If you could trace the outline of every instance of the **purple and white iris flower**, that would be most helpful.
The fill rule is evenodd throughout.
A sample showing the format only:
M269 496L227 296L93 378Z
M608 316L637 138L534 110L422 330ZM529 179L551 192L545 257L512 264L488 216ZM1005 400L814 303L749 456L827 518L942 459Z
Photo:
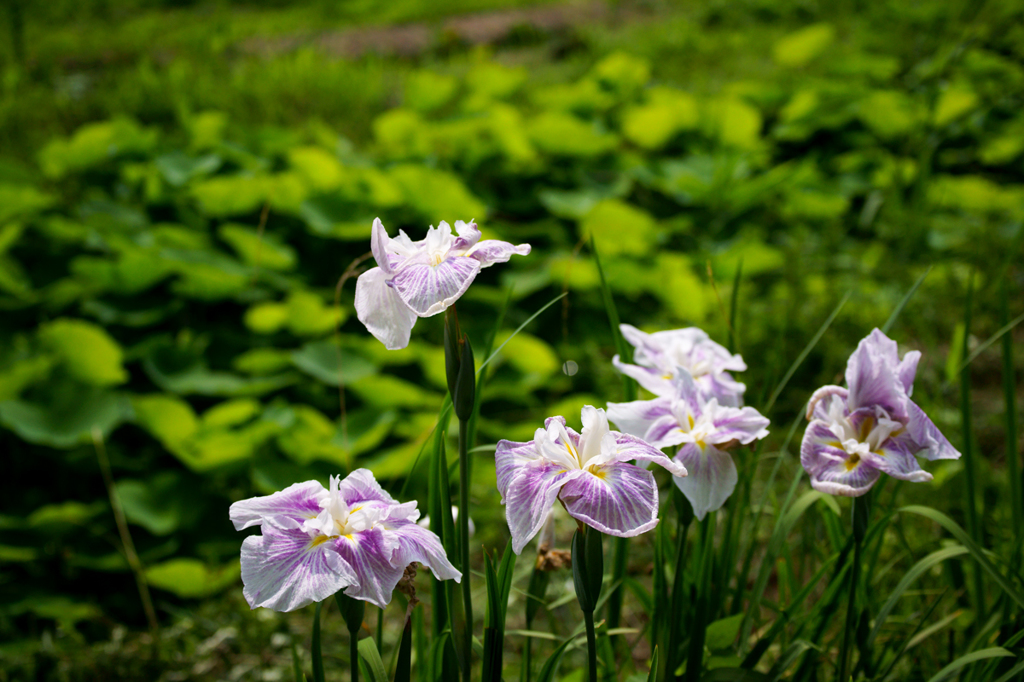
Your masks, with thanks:
M720 405L718 398L701 389L686 369L679 367L673 380L674 394L670 397L661 397L651 400L626 403L609 403L608 416L623 432L637 436L658 448L680 446L673 460L686 467L689 477L673 479L692 506L696 517L701 521L708 512L720 509L733 491L738 479L737 470L729 450L738 445L747 445L768 435L769 420L753 408Z
M829 494L854 497L865 494L884 473L898 479L916 482L931 481L932 475L921 469L915 455L923 455L927 460L958 459L960 455L922 410L910 399L920 352L910 351L899 360L897 343L876 328L870 335L861 341L849 360L846 370L847 388L827 385L814 392L807 406L808 425L801 446L801 463L810 476L812 488Z
M545 524L556 501L560 502L574 519L603 533L620 537L633 537L657 526L658 492L652 472L628 462L632 460L655 462L677 476L686 476L685 467L637 437L611 431L604 410L585 405L582 411L582 435L567 427L562 416L548 417L543 428L536 431L534 440L523 443L501 440L496 446L497 485L505 505L514 550L518 555Z
M618 355L613 357L613 365L622 373L633 378L644 388L659 397L672 397L676 391L674 380L680 368L689 372L701 390L717 398L720 405L741 406L745 385L731 378L730 371L744 371L748 368L740 355L730 353L726 348L715 342L701 329L694 327L656 332L648 334L628 324L621 324L620 329L624 338L635 347L634 364L623 363Z
M437 578L460 580L462 575L448 560L437 535L417 525L418 513L415 502L400 504L379 486L369 470L357 469L344 479L332 476L327 490L316 480L294 484L272 495L242 500L231 505L229 516L237 530L259 525L263 533L245 538L241 552L241 570L245 597L252 608L264 607L279 611L291 611L327 598L342 589L347 596L366 601L382 608L391 600L392 592L409 564L416 561L428 566Z
M481 233L474 222L455 221L456 236L447 222L441 221L438 227L431 226L423 240L414 243L401 229L397 238L390 238L379 218L373 221L371 247L377 266L361 274L356 283L355 306L358 318L374 336L390 350L405 348L409 342L412 327L418 317L429 317L445 311L464 294L481 269L510 259L513 254L526 255L532 250L529 244L516 245L498 240L480 240Z

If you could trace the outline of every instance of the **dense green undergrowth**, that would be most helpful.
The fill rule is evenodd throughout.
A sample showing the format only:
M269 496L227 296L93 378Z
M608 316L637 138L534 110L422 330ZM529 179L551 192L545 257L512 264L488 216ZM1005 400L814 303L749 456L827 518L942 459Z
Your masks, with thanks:
M423 321L406 351L386 352L355 319L346 267L365 254L373 217L418 239L429 223L475 218L487 235L534 244L534 254L483 276L460 304L460 317L475 345L498 344L552 298L569 293L510 340L487 369L477 444L529 439L543 418L623 398L591 238L623 321L651 330L697 325L744 353L748 403L771 412L773 437L740 467L752 480L745 508L727 508L746 547L767 543L800 469L788 434L814 386L835 382L857 340L889 318L914 283L925 276L889 333L924 356L914 397L972 461L933 466L934 483L885 489L875 570L864 578L874 613L913 562L939 547L939 526L918 517L887 515L905 504L931 504L965 525L964 466L976 467L980 541L1016 571L1021 563L1008 461L1019 453L1006 437L1002 376L1010 376L1001 339L972 358L965 355L1021 314L1020 226L1024 217L1024 68L1018 8L995 2L980 6L878 4L867 13L841 7L706 4L698 13L638 4L636 20L614 29L585 25L551 42L572 48L563 62L551 62L546 43L429 54L417 60L330 60L312 50L205 65L206 37L164 65L147 59L95 72L82 100L66 99L41 73L9 67L0 126L6 152L0 164L0 434L4 502L0 524L0 679L216 679L290 668L289 634L304 632L304 621L273 615L251 619L239 597L238 537L226 517L230 501L365 465L391 490L427 505L423 457L445 390L439 320ZM952 559L929 570L900 603L883 637L891 655L907 636L921 635L895 669L902 679L926 679L962 654L1003 643L1016 632L1019 615L1004 596L969 594L976 565ZM806 497L809 508L778 541L746 634L762 635L842 545L841 501ZM798 613L826 624L817 641L791 623L760 665L766 671L802 640L800 679L828 679L838 625L813 607L817 592ZM501 550L507 537L489 450L482 446L473 463L472 514L480 546ZM145 615L111 510L98 456L107 457L162 628L152 663ZM651 627L652 566L669 565L649 537L635 543L622 626L637 634ZM570 575L553 578L542 618L560 640L576 626ZM762 556L734 574L716 618L745 610ZM748 646L733 630L710 647L706 666L731 665ZM530 561L519 562L509 628L525 628L520 616ZM650 650L621 650L622 676L646 670ZM790 376L794 361L847 293L850 300ZM959 386L966 359L974 426L965 434ZM39 50L55 61L70 33L62 28ZM495 338L493 326L507 296L512 302ZM914 630L925 610L934 630ZM981 663L966 671L985 680Z

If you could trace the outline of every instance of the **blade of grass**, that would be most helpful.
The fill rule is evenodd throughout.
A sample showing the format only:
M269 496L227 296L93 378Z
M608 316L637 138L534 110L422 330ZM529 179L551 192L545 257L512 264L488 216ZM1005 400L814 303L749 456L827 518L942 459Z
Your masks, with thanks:
M307 682L303 672L296 642L293 639L291 643L292 659L293 674L296 682Z
M414 607L410 606L409 612L407 615L404 628L398 651L397 660L395 667L394 682L411 682L411 667L413 631L412 624L412 611Z
M880 632L888 616L904 593L916 579L943 561L968 554L969 550L962 546L954 546L933 552L919 561L904 575L876 615L875 622L868 638L868 646L872 645Z
M958 671L962 668L970 664L983 660L1000 657L1014 657L1013 653L1001 647L993 647L982 650L972 652L963 656L959 657L930 678L928 682L941 682L950 678Z
M848 291L841 300L811 340L790 367L771 395L762 414L767 415L795 372L817 344L852 295L852 291Z
M882 332L888 334L891 328L902 312L909 301L923 283L932 270L933 266L929 265L925 272L919 277L908 291L881 328Z
M483 370L504 347L513 338L541 314L560 300L569 294L565 292L557 296L542 307L525 321L496 349L495 349L477 369L478 376Z
M738 335L736 331L736 323L738 308L738 302L740 286L742 279L743 259L742 255L738 260L737 266L730 298L729 318L728 323L729 328L728 345L729 352L735 353L739 353Z
M981 546L981 530L977 504L977 464L973 450L972 431L972 414L970 400L970 369L965 364L959 372L961 393L960 398L963 441L961 450L966 480L965 484L967 530L976 545ZM962 356L966 358L968 354L971 325L974 283L974 274L973 269L969 280L964 309L964 327ZM975 580L974 595L976 612L979 618L985 614L985 604L984 583L980 569L975 565L974 576Z
M1020 470L1019 455L1017 451L1017 433L1016 384L1013 354L1013 339L1008 333L1002 337L1002 378L1004 393L1004 408L1007 473L1010 479L1010 484L1013 527L1015 532L1015 549L1013 553L1014 565L1019 566L1021 548L1024 544L1024 495ZM1009 297L1007 280L1004 276L1000 296L1000 312L1004 327L1009 314Z
M982 343L977 346L969 355L965 355L965 359L961 364L957 370L958 373L963 371L969 365L983 352L1001 338L1006 339L1004 343L1008 342L1012 345L1012 337L1007 336L1010 331L1024 321L1024 313L1008 322L1004 321L1004 325L991 336Z
M932 614L946 593L945 591L933 600L922 616L918 619L915 628L908 636L904 638L900 646L896 651L883 672L880 673L877 679L885 680L903 655L910 647L915 638L921 633L925 623L929 620ZM955 612L954 618L949 621L950 622L959 616L960 612Z
M945 528L959 542L970 551L971 555L1009 597L1020 607L1024 609L1024 595L1003 575L986 555L985 551L954 521L943 513L929 507L913 505L901 508L897 511L913 513L929 519Z

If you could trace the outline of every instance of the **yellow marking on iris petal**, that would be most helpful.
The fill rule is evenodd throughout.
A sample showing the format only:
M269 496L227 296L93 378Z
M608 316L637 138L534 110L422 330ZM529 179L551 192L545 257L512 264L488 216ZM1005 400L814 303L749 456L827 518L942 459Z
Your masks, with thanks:
M875 425L875 418L870 416L865 418L860 427L860 436L859 440L862 442L866 442L869 436Z
M856 453L852 453L845 463L845 467L847 471L851 471L859 465L860 461L860 456Z
M349 510L349 514L354 513L362 509L363 505L359 505L361 506L358 506Z
M330 536L324 535L319 535L311 540L310 548L318 546L330 540Z
M689 428L692 430L694 428L695 422L695 421L692 415L688 415Z
M830 441L825 443L827 446L842 450L843 448L842 444L838 441Z
M349 540L354 542L354 538L353 534L345 534L344 537Z

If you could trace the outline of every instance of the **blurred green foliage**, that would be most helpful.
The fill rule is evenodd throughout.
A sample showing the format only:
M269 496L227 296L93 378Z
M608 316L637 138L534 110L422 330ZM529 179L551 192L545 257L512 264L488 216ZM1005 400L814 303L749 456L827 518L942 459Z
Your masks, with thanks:
M545 415L563 413L572 424L582 405L621 398L609 360L614 350L587 241L593 237L624 321L650 329L702 325L723 342L728 336L726 305L737 269L743 267L736 330L752 404L761 402L834 305L848 289L855 292L839 321L797 374L773 415L777 424L789 423L812 387L838 376L855 341L883 322L925 267L936 266L893 332L905 344L926 351L916 396L948 435L957 433L945 366L960 367L954 337L971 268L978 269L976 330L994 332L993 297L1008 244L1024 220L1024 10L1012 2L991 2L958 15L943 3L873 3L869 13L845 5L705 2L696 12L637 2L640 19L616 29L585 26L552 42L570 51L563 61L542 52L539 66L534 47L433 54L416 61L369 58L335 62L304 48L272 59L225 58L231 42L272 25L279 34L329 10L329 3L234 16L221 5L211 8L214 28L182 28L193 9L146 15L139 2L128 29L103 36L81 33L82 54L99 54L101 43L140 58L88 74L92 86L77 100L56 65L75 29L55 26L24 70L7 57L0 134L0 448L4 515L0 516L0 632L4 638L51 621L81 639L78 622L143 623L96 461L94 438L105 439L116 487L150 583L165 611L237 584L239 538L226 518L231 500L368 466L396 491L422 499L426 488L416 459L435 422L445 387L440 323L421 321L409 349L387 353L352 315L352 283L338 284L346 267L367 252L371 221L379 215L392 234L404 228L414 239L430 224L475 217L487 236L535 245L531 256L484 273L459 305L461 320L478 348L492 332L495 311L511 287L513 306L494 344L563 289L571 293L510 342L492 367L479 423L480 441L528 439ZM503 520L487 452L474 467L475 521L482 543L501 544ZM442 12L510 3L448 2L434 14L418 3L397 3L391 14L373 16L368 3L350 3L340 23L433 18ZM154 15L171 21L168 45L183 52L164 65L147 56ZM935 489L952 489L958 464L937 466ZM978 439L992 443L992 422L980 418ZM1006 274L1021 289L1018 259ZM10 655L34 651L35 644L11 645ZM580 365L574 377L561 372L566 360ZM94 13L79 17L87 26L101 26Z

